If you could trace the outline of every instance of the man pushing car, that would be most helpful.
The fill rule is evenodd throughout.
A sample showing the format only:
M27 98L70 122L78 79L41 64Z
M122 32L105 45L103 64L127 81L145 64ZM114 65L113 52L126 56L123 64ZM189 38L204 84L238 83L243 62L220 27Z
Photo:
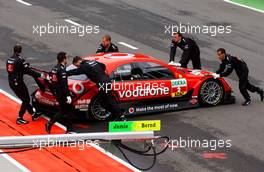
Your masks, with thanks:
M239 88L241 93L245 99L245 102L241 105L246 106L248 106L251 102L251 98L247 90L254 93L258 93L260 96L261 101L263 101L264 96L264 92L263 89L260 88L253 85L249 82L248 77L249 71L247 65L244 61L244 60L237 57L226 54L226 50L223 48L219 48L217 51L217 56L220 61L221 59L221 63L219 69L215 72L217 73L213 74L214 78L222 77L226 77L230 75L231 74L233 70L235 70L239 79Z
M73 64L78 68L67 71L67 76L85 74L92 82L96 83L100 93L104 98L104 107L107 111L111 112L112 116L116 117L115 121L116 120L120 120L121 116L122 116L122 112L119 106L113 97L111 89L109 92L108 86L112 83L111 82L108 76L105 72L105 65L95 60L83 60L80 56L79 59L75 59L75 63Z

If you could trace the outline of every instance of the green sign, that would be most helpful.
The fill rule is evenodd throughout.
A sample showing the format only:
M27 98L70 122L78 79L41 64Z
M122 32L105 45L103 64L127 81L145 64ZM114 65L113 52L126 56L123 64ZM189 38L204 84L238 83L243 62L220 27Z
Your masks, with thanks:
M160 120L150 120L146 121L134 121L116 122L110 122L109 125L109 132L125 132L148 131L160 131Z

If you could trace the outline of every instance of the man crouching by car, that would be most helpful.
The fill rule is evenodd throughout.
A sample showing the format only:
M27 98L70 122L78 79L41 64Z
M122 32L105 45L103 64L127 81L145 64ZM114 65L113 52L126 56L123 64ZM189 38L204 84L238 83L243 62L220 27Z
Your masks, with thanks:
M62 52L58 53L57 58L58 64L52 68L51 73L51 80L55 96L59 104L59 112L55 114L45 126L47 133L50 133L53 125L58 119L64 116L65 118L65 122L67 129L66 133L73 133L72 123L73 111L72 101L68 87L68 80L66 72L67 57L65 52Z

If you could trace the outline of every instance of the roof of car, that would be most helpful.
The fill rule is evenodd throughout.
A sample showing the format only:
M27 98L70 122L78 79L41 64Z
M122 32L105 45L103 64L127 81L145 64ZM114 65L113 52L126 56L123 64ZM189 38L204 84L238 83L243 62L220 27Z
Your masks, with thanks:
M86 57L83 58L88 59L94 59L99 60L105 62L112 61L110 62L115 61L126 61L138 59L150 59L154 58L146 55L140 54L124 53L99 53L97 54Z
M100 62L105 64L107 69L109 72L116 68L117 66L128 63L133 62L141 62L148 61L162 63L161 61L157 59L150 56L145 55L141 54L123 53L99 53L97 54L84 57L83 58L87 60L96 60Z

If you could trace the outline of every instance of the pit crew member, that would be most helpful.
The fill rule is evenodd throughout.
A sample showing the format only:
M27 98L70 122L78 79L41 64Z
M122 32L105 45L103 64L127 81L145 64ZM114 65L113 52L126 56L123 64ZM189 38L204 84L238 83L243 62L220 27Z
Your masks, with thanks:
M111 37L109 35L105 35L104 37L103 35L102 42L99 46L96 52L97 53L102 53L102 52L106 53L119 52L119 50L117 46L111 42Z
M53 125L59 118L65 117L65 121L66 129L67 127L66 133L73 133L72 123L72 119L74 114L73 110L72 101L70 94L70 92L68 89L68 78L66 72L67 57L65 52L59 52L57 55L57 59L58 63L57 65L53 67L50 73L54 96L55 96L59 104L59 112L54 115L50 120L50 121L45 124L45 126L47 133L50 133Z
M215 78L220 77L226 77L232 73L232 72L234 68L239 79L239 88L241 93L245 99L245 102L241 105L246 106L247 106L251 103L251 99L249 94L247 90L254 93L256 92L260 95L261 101L263 101L264 95L263 89L262 89L251 84L248 79L249 70L246 63L241 59L237 57L226 54L226 52L224 48L219 48L217 51L217 56L220 61L221 59L221 63L219 68L214 75Z
M28 111L28 113L32 115L32 116L33 121L36 115L37 115L34 111L32 106L30 103L30 98L27 86L25 85L23 77L26 74L32 76L37 82L36 78L41 77L40 73L36 72L30 68L30 64L26 62L20 54L21 54L22 50L22 46L20 45L15 45L13 50L14 52L13 56L10 57L6 62L6 69L8 73L9 86L22 102L19 112L19 115L16 121L17 124L25 124L29 123L27 120L23 119L25 112Z
M190 38L183 37L181 33L179 32L175 33L174 32L172 39L170 53L170 59L169 64L170 64L174 63L177 47L178 47L183 50L182 56L180 61L179 62L183 68L187 68L188 63L191 59L193 65L193 69L201 69L200 51L198 46L194 40Z

